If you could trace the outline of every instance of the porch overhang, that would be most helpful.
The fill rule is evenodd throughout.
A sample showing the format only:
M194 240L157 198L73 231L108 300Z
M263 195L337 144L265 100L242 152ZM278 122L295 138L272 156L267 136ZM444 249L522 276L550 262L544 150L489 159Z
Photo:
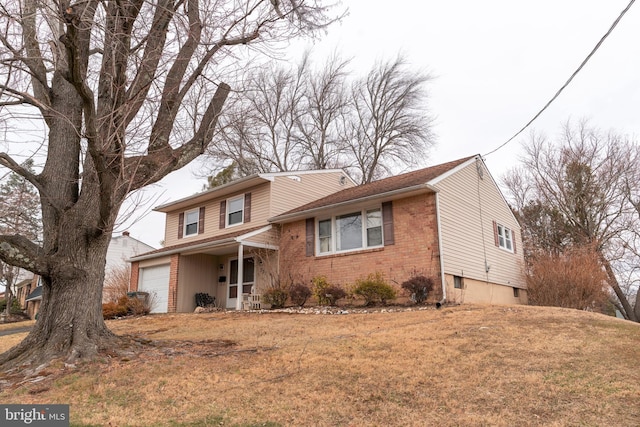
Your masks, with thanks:
M231 253L237 250L238 246L241 244L247 247L251 247L274 250L278 250L278 246L270 243L252 241L251 239L263 233L270 231L273 227L274 226L270 225L248 230L242 230L231 235L228 235L188 244L181 244L132 257L127 262L136 262L177 254L188 254L205 253L215 255L222 255Z

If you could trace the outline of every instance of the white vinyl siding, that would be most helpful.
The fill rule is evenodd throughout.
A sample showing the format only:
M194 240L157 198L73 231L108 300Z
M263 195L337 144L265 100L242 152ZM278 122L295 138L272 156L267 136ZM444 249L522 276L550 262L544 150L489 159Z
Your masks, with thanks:
M319 172L317 173L300 173L296 175L298 179L292 179L286 176L276 176L272 185L271 196L272 204L270 213L270 217L278 215L297 207L347 188L353 187L355 184L342 173L334 171Z
M511 247L521 247L520 243L513 240L518 238L520 227L487 169L482 164L482 178L478 173L478 166L475 160L471 162L433 185L439 190L438 195L443 261L445 273L508 286L524 287L524 279L522 273L522 251L515 252L502 249L494 241L495 232L494 227L495 221L508 229L511 240Z

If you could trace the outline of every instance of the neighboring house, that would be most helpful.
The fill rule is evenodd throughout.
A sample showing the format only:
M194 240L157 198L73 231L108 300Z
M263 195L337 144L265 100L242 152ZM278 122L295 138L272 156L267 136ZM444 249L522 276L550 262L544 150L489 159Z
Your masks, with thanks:
M112 237L107 250L105 272L107 274L115 268L126 267L130 258L140 254L155 250L156 248L132 237L128 231L124 231L121 235Z
M27 295L26 300L26 309L27 313L31 319L35 319L39 311L42 301L42 292L43 288L39 280L39 276L34 277L35 287L32 292Z
M31 293L32 289L34 289L37 285L37 281L34 285L34 280L32 276L31 278L20 280L16 285L16 297L20 304L21 309L27 309L26 302L27 296Z
M276 228L267 220L294 208L346 188L356 185L341 169L256 174L156 208L154 210L166 213L165 248L132 258L131 291L150 292L155 303L151 306L153 312L190 312L196 308L195 296L198 292L215 297L218 305L227 308L241 308L243 295L262 290L277 279L279 235Z
M244 299L275 284L297 281L309 284L313 277L324 275L330 283L346 285L370 273L381 272L389 282L398 285L416 273L431 277L436 284L433 300L455 302L526 303L526 289L523 275L520 226L480 156L473 156L455 161L357 186L340 171L316 171L254 175L155 209L166 213L165 248L132 258L131 290L151 292L156 298L155 312L188 312L195 309L195 293L207 293L215 297L221 307L242 309Z

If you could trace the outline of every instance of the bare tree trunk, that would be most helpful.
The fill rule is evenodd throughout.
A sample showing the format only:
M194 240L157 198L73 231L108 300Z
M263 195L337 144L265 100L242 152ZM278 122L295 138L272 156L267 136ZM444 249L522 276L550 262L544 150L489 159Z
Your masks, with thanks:
M106 347L115 343L116 336L109 331L103 319L101 302L102 286L104 275L104 261L109 241L108 235L93 241L85 248L74 248L73 253L87 255L82 271L71 264L63 265L56 269L58 273L48 278L43 276L43 299L35 327L23 342L0 357L0 364L6 369L25 364L36 366L63 356L65 362L70 363L79 358L90 357Z
M609 285L614 291L623 310L623 316L628 320L638 322L640 318L637 312L638 308L637 299L636 302L636 311L630 304L628 298L624 293L620 287L612 267L610 263L602 253L599 252L600 260L604 267L607 274L607 281Z

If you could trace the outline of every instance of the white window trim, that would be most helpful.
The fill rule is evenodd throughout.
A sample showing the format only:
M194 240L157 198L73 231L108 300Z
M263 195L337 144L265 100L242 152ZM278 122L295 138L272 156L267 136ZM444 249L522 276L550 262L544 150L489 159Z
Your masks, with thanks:
M378 210L382 212L381 206L364 208L358 211L353 210L334 215L330 217L324 217L316 218L315 225L315 249L317 256L325 256L353 252L384 247L384 226L382 218L381 221L380 227L381 231L381 242L379 245L367 246L367 212ZM337 250L338 241L337 224L337 217L356 213L359 212L361 216L361 222L362 246L357 248L342 250ZM331 234L330 238L331 242L331 247L329 251L325 252L321 252L320 235L320 229L319 222L331 219Z
M514 254L513 245L513 231L507 227L499 224L497 224L497 228L499 247L501 249ZM509 242L510 248L507 246L507 242ZM508 238L507 236L508 233ZM504 245L503 243L504 240Z
M244 224L245 214L245 195L243 194L239 196L232 197L226 200L226 205L225 224L225 228L228 228L238 226ZM231 201L235 201L239 199L242 204L242 208L240 212L242 213L242 217L241 221L233 224L229 224L229 220L231 212Z
M185 211L184 216L183 233L183 237L190 237L197 236L199 232L200 208L188 211ZM189 223L187 221L188 216L193 213L197 214L196 215L196 219L195 223L196 225L196 229L195 233L187 234L187 227Z

